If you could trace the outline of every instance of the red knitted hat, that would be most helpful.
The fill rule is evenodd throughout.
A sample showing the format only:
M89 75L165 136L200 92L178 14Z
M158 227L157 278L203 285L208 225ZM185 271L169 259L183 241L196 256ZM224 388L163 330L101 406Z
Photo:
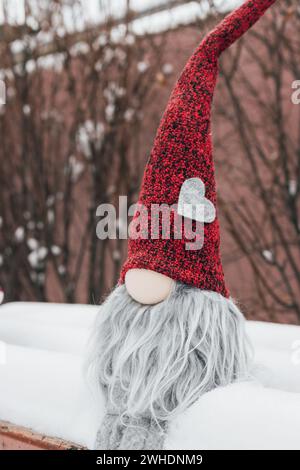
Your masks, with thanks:
M193 203L197 197L203 206L202 217L202 232L204 242L201 249L186 250L186 237L176 240L175 229L171 230L171 237L164 239L161 226L157 237L148 237L130 238L128 245L128 257L122 269L119 282L123 283L127 270L135 268L141 268L156 271L178 281L195 286L201 289L215 291L228 298L229 294L225 284L220 255L220 242L219 223L215 212L216 202L216 188L212 150L211 125L211 106L218 73L218 61L220 54L246 32L276 0L247 0L244 4L226 17L212 32L208 34L197 48L185 66L173 90L159 127L151 154L145 170L139 201L149 212L145 216L138 209L133 220L138 219L142 235L144 228L151 234L151 208L153 204L165 204L169 206L178 203L178 212L186 217L190 217L181 206L186 201Z

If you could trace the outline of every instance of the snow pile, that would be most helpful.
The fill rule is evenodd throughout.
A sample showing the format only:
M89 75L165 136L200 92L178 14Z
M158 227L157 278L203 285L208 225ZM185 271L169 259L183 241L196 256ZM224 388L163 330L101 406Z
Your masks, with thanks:
M82 354L88 335L88 330L92 325L99 307L95 306L83 305L60 304L50 303L17 302L2 305L0 311L0 340L8 343L53 351L66 352L76 354Z
M172 423L166 444L167 449L204 449L209 450L213 449L240 450L252 449L267 450L275 450L300 449L300 394L283 392L278 390L264 388L261 384L249 383L241 383L217 389L205 395L194 405Z
M0 366L0 419L31 428L40 433L63 438L67 440L81 444L92 448L98 426L104 411L104 400L96 399L89 389L83 378L81 358L72 354L29 348L13 345L7 345L6 352L6 364Z
M104 400L102 395L96 396L83 375L82 360L87 340L99 307L95 306L30 303L13 303L0 306L0 419L31 428L37 432L70 440L91 448L104 411ZM215 390L203 396L188 410L172 422L166 443L166 449L300 449L300 327L247 321L247 329L255 348L255 366L253 370L253 381L236 384Z
M291 325L256 322L247 322L247 330L251 340L255 348L255 356L256 364L253 372L255 376L264 386L291 392L296 392L300 393L300 327Z

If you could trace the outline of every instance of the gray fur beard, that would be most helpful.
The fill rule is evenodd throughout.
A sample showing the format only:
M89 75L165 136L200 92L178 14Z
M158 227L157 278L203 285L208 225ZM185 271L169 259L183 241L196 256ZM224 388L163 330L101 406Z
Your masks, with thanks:
M97 436L95 449L161 449L169 421L192 405L201 395L219 386L224 386L238 380L248 379L252 349L245 332L245 320L239 309L233 301L214 292L202 290L176 282L172 291L167 299L157 305L143 305L133 300L129 295L124 285L116 287L103 304L97 317L89 347L90 351L87 362L88 371L105 392L107 403L106 413Z

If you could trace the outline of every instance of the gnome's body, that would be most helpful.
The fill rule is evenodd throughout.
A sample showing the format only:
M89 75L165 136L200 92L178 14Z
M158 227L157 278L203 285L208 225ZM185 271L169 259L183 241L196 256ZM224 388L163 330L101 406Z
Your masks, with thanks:
M250 348L244 330L244 317L231 298L225 284L220 254L220 237L216 206L216 190L212 152L211 123L211 106L218 73L218 61L221 54L253 25L276 0L249 0L229 15L202 41L185 66L174 88L159 127L150 157L146 167L138 203L147 209L146 213L137 210L133 220L139 228L140 236L130 237L128 245L128 257L122 269L118 285L104 303L98 315L93 342L91 363L107 399L106 413L97 436L96 449L162 449L169 421L190 406L204 393L214 388L247 378L249 371ZM145 269L171 282L169 292L159 301L145 303L126 279L132 271L143 281ZM182 224L186 218L201 224L202 234L192 231L202 241L200 249L187 249L187 234L180 238L174 230L178 214ZM172 207L170 236L166 237L160 222L155 238L151 230L153 205ZM146 290L151 293L151 281L147 278ZM197 200L202 210L196 211Z

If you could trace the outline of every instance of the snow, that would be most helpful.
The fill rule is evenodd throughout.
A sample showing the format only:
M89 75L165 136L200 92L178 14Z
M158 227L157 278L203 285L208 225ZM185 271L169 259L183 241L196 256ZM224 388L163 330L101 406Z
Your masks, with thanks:
M96 395L83 373L82 362L86 346L99 306L15 302L0 306L0 419L31 428L37 432L66 439L91 448L104 411L104 400L102 395ZM247 330L255 349L255 361L252 380L217 389L203 396L188 410L171 423L165 445L167 449L300 449L300 326L255 322L247 322Z
M163 74L168 75L172 73L174 69L173 65L170 63L165 63L162 68L162 70Z
M105 129L103 122L98 122L96 123L90 120L88 120L78 128L77 135L77 144L79 149L87 159L91 159L91 148L90 144L93 143L96 149L100 150L103 140L104 133Z
M69 162L67 167L67 171L69 171L71 175L71 178L72 182L76 183L83 172L84 170L84 164L81 162L77 160L75 156L71 155L69 158Z
M300 395L288 393L277 390L271 391L256 383L241 383L217 389L205 395L194 405L179 417L174 420L170 428L166 444L167 449L202 449L209 450L213 449L238 450L254 449L265 450L275 450L300 449Z
M135 110L132 108L128 108L124 113L124 117L125 121L130 122L131 122L135 114Z
M24 236L25 232L23 227L18 227L15 232L15 237L16 241L21 242L24 240Z
M83 54L87 54L90 50L90 47L88 43L82 41L73 45L70 49L70 54L75 57Z
M290 180L289 183L289 193L291 196L295 196L297 194L298 184L297 180Z
M39 246L39 241L34 238L30 238L27 240L27 244L30 250L36 250Z
M0 340L12 344L51 351L58 351L64 353L70 353L74 355L82 355L88 335L88 332L92 325L97 312L100 308L96 306L61 304L49 303L13 302L2 305L0 311Z
M28 258L29 263L33 269L39 266L41 262L45 259L48 253L48 251L46 247L37 247L39 248L35 249L29 253Z
M272 251L270 250L263 250L262 254L266 261L267 261L271 263L274 261L274 256Z
M112 121L114 117L116 109L114 104L108 104L105 109L105 115L108 122Z
M100 418L103 414L104 400L97 400L99 406L82 378L82 367L81 358L72 354L36 349L13 345L7 345L6 358L6 365L0 363L1 388L0 393L0 413L1 419L31 428L38 432L53 436L61 437L88 447L92 447Z
M142 61L137 64L137 68L140 73L143 73L148 69L149 65L147 62Z
M59 256L61 253L61 248L59 246L55 245L54 244L51 248L51 253L55 256Z
M31 112L31 108L30 105L26 104L23 106L23 111L24 115L28 116L28 114L29 116Z

